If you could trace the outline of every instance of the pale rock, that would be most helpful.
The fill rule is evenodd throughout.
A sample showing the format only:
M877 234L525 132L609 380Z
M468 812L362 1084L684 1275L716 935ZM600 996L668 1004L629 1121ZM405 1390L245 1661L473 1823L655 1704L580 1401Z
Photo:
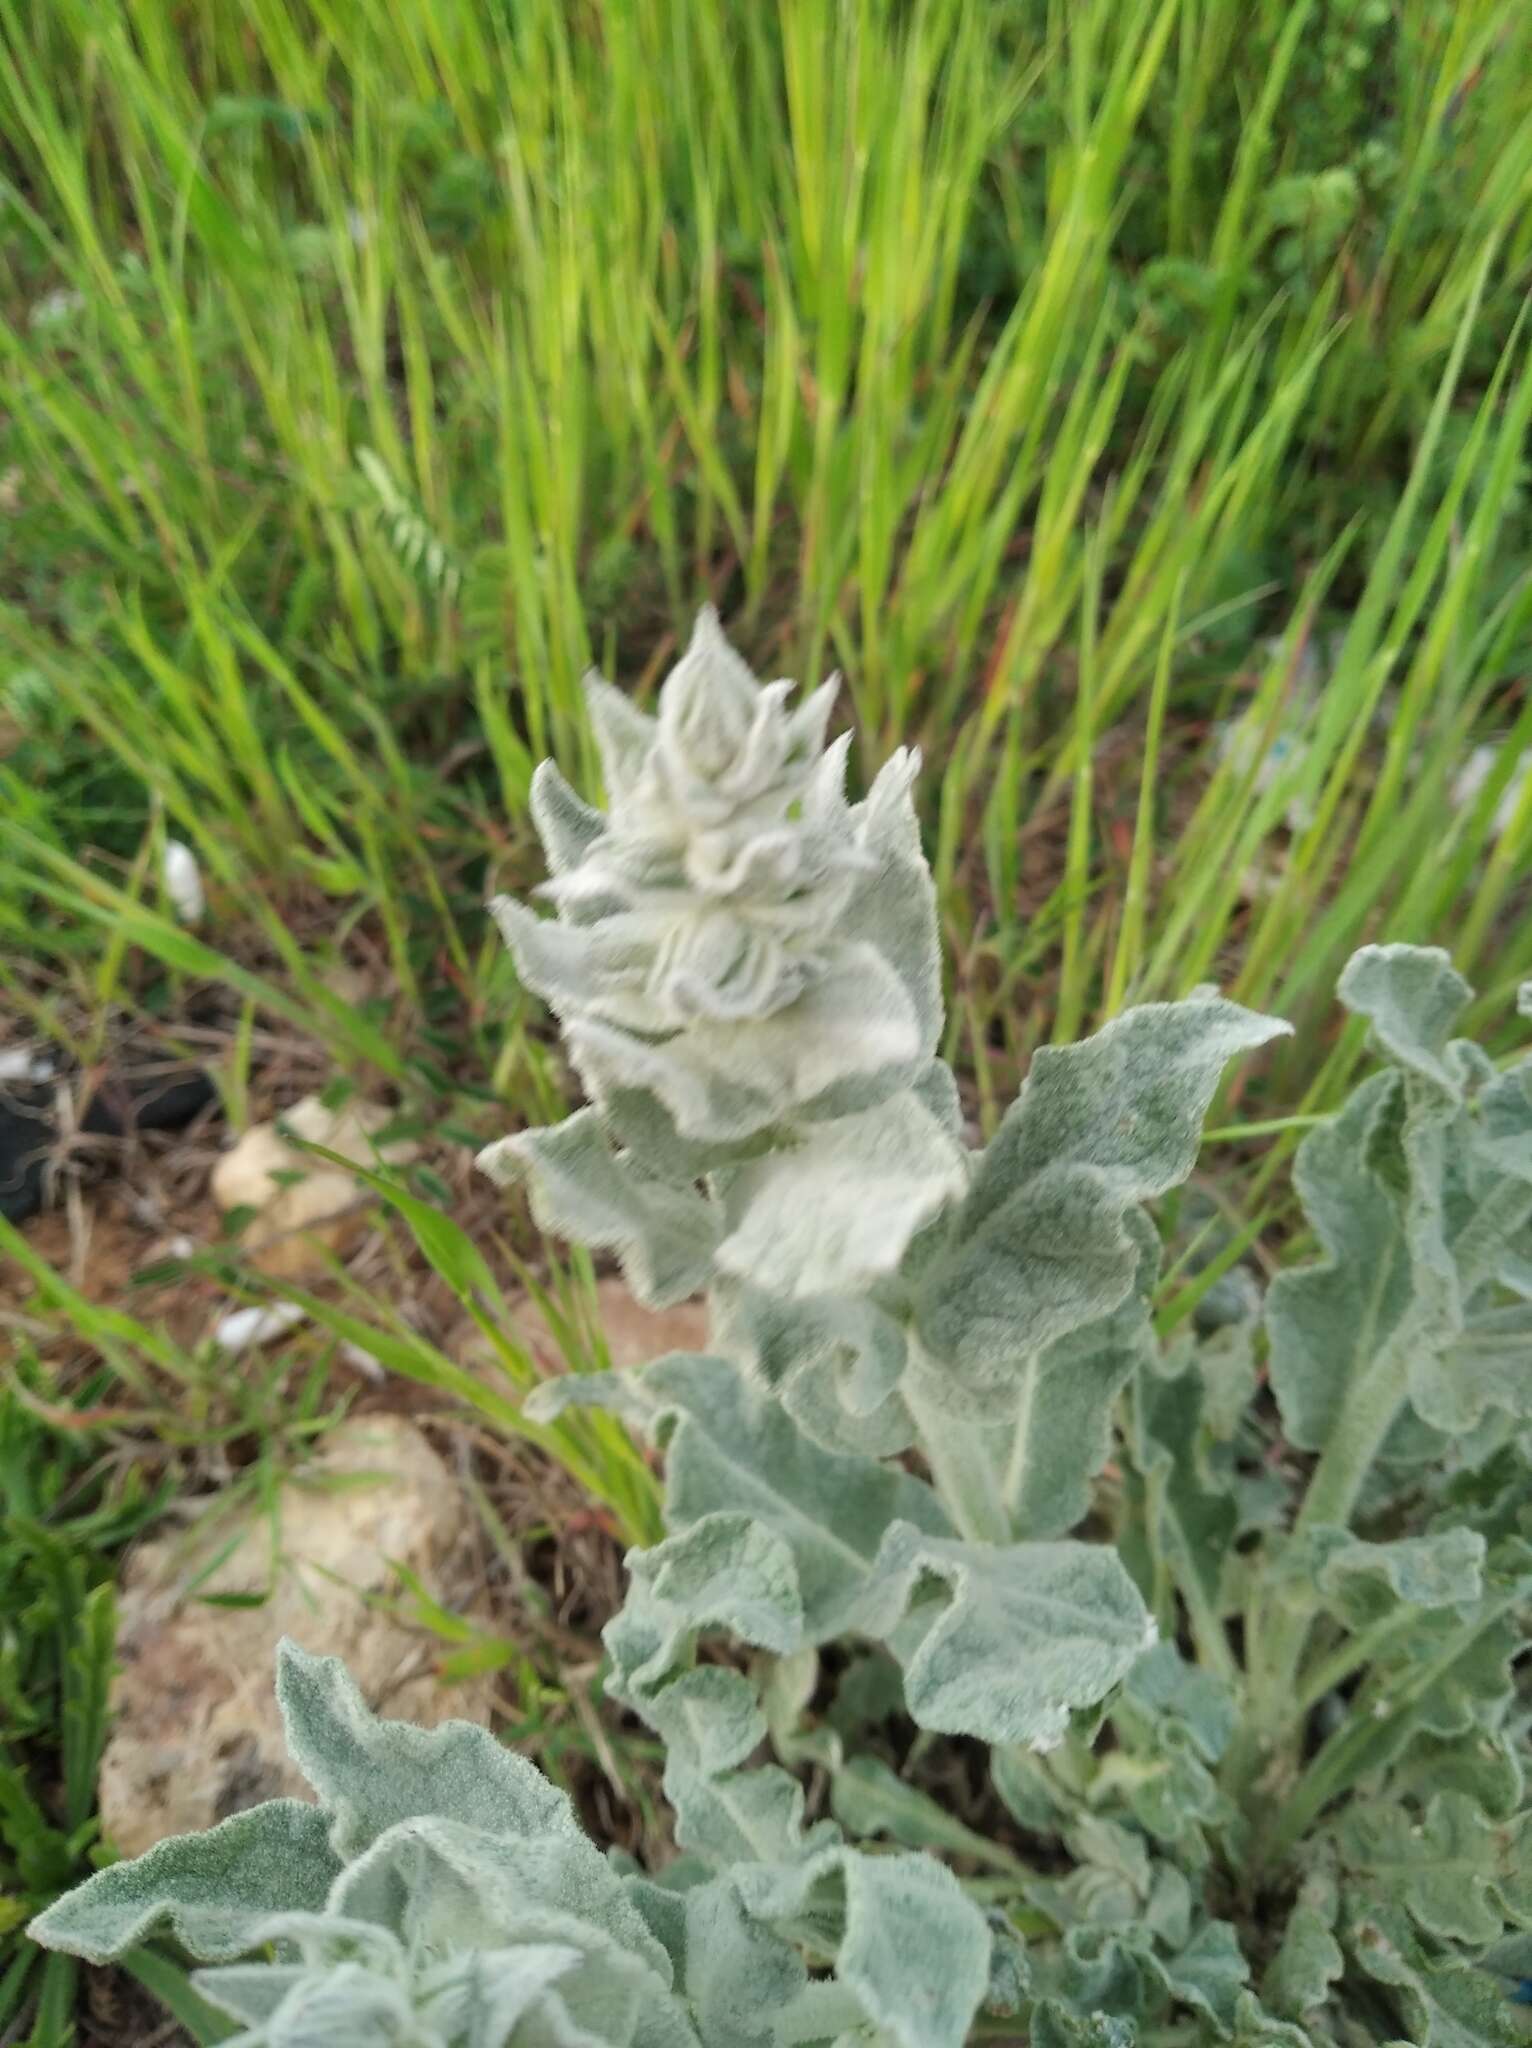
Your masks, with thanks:
M312 1159L287 1140L275 1121L253 1126L215 1165L211 1182L213 1197L223 1211L246 1206L256 1212L242 1240L255 1265L274 1278L302 1279L324 1269L324 1253L343 1254L366 1227L367 1190L350 1172ZM419 1146L405 1139L376 1145L375 1135L391 1121L395 1112L383 1105L352 1100L336 1111L310 1095L283 1113L279 1121L301 1139L338 1153L358 1165L403 1164L418 1156Z
M313 1796L287 1755L273 1689L276 1642L286 1634L312 1652L341 1656L375 1710L429 1727L449 1717L489 1723L492 1680L446 1687L431 1673L432 1639L407 1629L364 1598L405 1593L391 1560L411 1569L447 1607L462 1606L454 1575L468 1516L446 1465L414 1423L391 1415L343 1421L280 1496L280 1558L274 1562L271 1521L255 1508L234 1524L215 1516L204 1532L142 1544L129 1559L119 1605L118 1672L112 1691L112 1731L101 1764L99 1790L104 1835L127 1856L139 1854L167 1835L204 1830L234 1812L274 1796ZM206 1594L254 1596L269 1590L263 1605L206 1605Z

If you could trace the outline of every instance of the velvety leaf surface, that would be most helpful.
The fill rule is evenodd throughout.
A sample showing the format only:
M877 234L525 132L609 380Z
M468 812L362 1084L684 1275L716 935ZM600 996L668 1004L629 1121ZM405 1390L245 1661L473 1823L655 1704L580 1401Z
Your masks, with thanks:
M321 1911L342 1863L329 1844L329 1819L320 1809L297 1801L279 1800L239 1813L202 1835L168 1838L139 1858L101 1870L30 1923L34 1941L100 1963L119 1956L157 1930L168 1929L193 1956L214 1962L247 1953L262 1923L278 1911Z
M1485 1973L1457 1959L1440 1959L1427 1950L1398 1909L1370 1908L1351 1928L1350 1953L1367 1974L1390 1991L1400 2013L1407 2040L1421 2048L1517 2048L1526 2038L1499 1986Z
M1343 971L1336 992L1348 1009L1367 1018L1377 1043L1389 1057L1451 1095L1457 1092L1458 1082L1445 1057L1452 1028L1472 995L1472 989L1452 967L1448 953L1440 949L1398 944L1363 947L1353 956Z
M1194 1163L1204 1117L1227 1061L1288 1029L1214 996L1130 1010L1081 1045L1038 1050L1020 1095L981 1160L969 1195L955 1221L952 1248L924 1283L917 1315L927 1349L948 1366L958 1387L980 1401L1011 1393L1024 1358L1117 1308L1131 1289L1138 1260L1126 1213L1183 1181Z
M1026 1361L1018 1383L1016 1417L1007 1423L1002 1443L1006 1501L1015 1535L1031 1539L1057 1536L1076 1526L1088 1511L1092 1483L1110 1455L1113 1411L1121 1391L1136 1375L1149 1371L1159 1351L1147 1310L1160 1264L1160 1242L1146 1216L1131 1210L1126 1216L1127 1233L1137 1246L1138 1263L1134 1290L1114 1312L1062 1337Z
M1417 1821L1402 1805L1377 1801L1354 1801L1336 1830L1341 1856L1367 1902L1394 1902L1406 1909L1424 1933L1471 1946L1484 1946L1502 1934L1507 1917L1532 1922L1532 1824L1497 1825L1461 1792L1441 1792Z
M1279 2015L1296 2022L1325 2004L1345 1968L1345 1958L1335 1933L1339 1899L1333 1879L1313 1875L1304 1883L1261 1984L1262 1999Z
M502 1184L525 1180L539 1228L582 1244L616 1252L629 1286L640 1301L657 1308L672 1305L699 1291L709 1276L720 1227L716 1212L700 1193L650 1178L627 1156L612 1151L595 1112L586 1108L552 1127L523 1132L502 1140L479 1155L479 1167Z
M983 1916L965 1896L952 1874L932 1859L915 1853L872 1857L846 1848L825 1848L810 1859L775 1870L741 1871L735 1881L750 1911L771 1922L807 1924L817 1920L839 1928L835 1967L838 1986L853 1999L860 2020L878 2030L875 2038L905 2048L961 2048L989 1984L991 1937Z
M854 1294L896 1270L913 1235L945 1204L961 1196L967 1184L967 1155L914 1093L906 1091L862 1114L808 1127L798 1142L730 1172L726 1206L731 1228L715 1254L721 1268L784 1298Z
M513 1838L552 1834L583 1841L567 1798L533 1766L481 1727L452 1719L430 1730L374 1716L339 1657L311 1655L289 1640L278 1651L277 1691L289 1751L331 1817L331 1843L342 1861L358 1856L397 1822L422 1814L457 1821Z
M1413 1303L1414 1277L1395 1187L1368 1163L1390 1164L1398 1157L1392 1145L1377 1142L1393 1138L1402 1109L1402 1084L1394 1074L1380 1074L1361 1084L1332 1123L1318 1127L1299 1146L1293 1170L1294 1185L1324 1253L1319 1263L1278 1273L1267 1294L1265 1318L1270 1339L1270 1378L1289 1440L1303 1449L1319 1450L1328 1439L1350 1380L1394 1334Z
M1101 1546L1061 1542L994 1547L932 1538L905 1524L894 1524L884 1541L878 1568L852 1623L886 1638L903 1667L909 1711L922 1726L994 1742L1046 1747L1062 1739L1074 1710L1096 1703L1121 1682L1153 1639L1153 1626L1131 1581L1114 1552Z
M770 1389L803 1432L824 1449L846 1456L884 1458L897 1455L915 1441L915 1425L899 1389L909 1360L906 1335L901 1323L869 1297L842 1296L784 1299L724 1277L712 1292L716 1346L741 1365L747 1376Z
M666 1451L666 1526L678 1532L714 1512L749 1513L787 1541L796 1565L806 1633L816 1641L835 1631L846 1603L853 1599L872 1569L885 1529L899 1520L938 1535L951 1531L932 1490L903 1471L867 1459L836 1456L808 1440L765 1389L750 1385L728 1361L702 1356L677 1356L659 1361L642 1376L646 1392L654 1404L652 1429Z

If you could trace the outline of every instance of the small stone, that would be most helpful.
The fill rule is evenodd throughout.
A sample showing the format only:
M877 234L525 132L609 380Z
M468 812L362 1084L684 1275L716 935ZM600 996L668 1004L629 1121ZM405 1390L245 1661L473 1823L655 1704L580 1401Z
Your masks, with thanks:
M255 1125L215 1164L210 1185L220 1209L248 1208L256 1212L242 1241L256 1267L275 1278L302 1279L324 1270L327 1255L343 1256L365 1231L369 1198L364 1185L346 1170L313 1159L288 1141L276 1121ZM358 1165L404 1164L418 1155L419 1146L405 1139L376 1145L375 1136L394 1116L385 1105L353 1101L335 1112L310 1095L282 1114L279 1122L301 1139L338 1153Z
M99 1790L104 1835L125 1855L138 1855L167 1835L201 1830L265 1798L313 1795L288 1758L273 1690L277 1642L287 1634L311 1653L340 1655L371 1705L389 1715L430 1727L449 1717L489 1723L493 1684L488 1678L448 1687L434 1676L429 1639L404 1627L375 1603L405 1592L394 1563L416 1573L444 1606L453 1607L456 1563L468 1516L448 1468L418 1428L402 1417L349 1418L329 1433L316 1457L280 1493L279 1555L274 1558L272 1521L257 1507L235 1524L213 1515L205 1533L148 1542L130 1556L119 1603L118 1672L112 1691L112 1731L101 1763ZM259 1606L209 1605L208 1594L249 1598L269 1592Z
M184 924L197 924L206 912L206 898L199 865L193 852L183 841L167 838L163 849L162 870L165 893L178 920Z

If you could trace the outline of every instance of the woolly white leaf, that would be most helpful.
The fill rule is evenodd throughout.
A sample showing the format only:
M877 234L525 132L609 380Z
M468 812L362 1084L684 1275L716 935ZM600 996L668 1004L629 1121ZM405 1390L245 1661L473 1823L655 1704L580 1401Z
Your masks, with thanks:
M828 1849L785 1870L741 1872L735 1880L750 1910L769 1919L794 1919L822 1907L819 1896L829 1890L844 1930L835 1958L836 1981L854 2000L864 2021L881 2030L877 2038L904 2048L961 2048L989 1984L991 1938L982 1916L943 1866L918 1853L871 1858L846 1849Z
M1445 1435L1464 1435L1498 1411L1515 1417L1532 1413L1532 1322L1523 1303L1504 1306L1493 1291L1500 1274L1516 1267L1532 1218L1532 1062L1500 1074L1475 1048L1445 1037L1468 992L1440 952L1390 946L1365 950L1345 977L1347 1000L1371 1018L1378 1041L1402 1066L1364 1081L1335 1120L1309 1134L1299 1149L1293 1179L1324 1253L1318 1263L1279 1274L1267 1297L1272 1383L1289 1437L1304 1448L1323 1448L1359 1375L1387 1371L1400 1386L1397 1411L1381 1452L1385 1464L1440 1457Z
M823 1296L804 1300L782 1299L744 1283L729 1283L725 1275L712 1289L714 1342L720 1350L740 1362L748 1376L770 1388L805 1434L821 1447L845 1456L890 1457L908 1448L915 1439L914 1422L898 1390L909 1359L903 1325L866 1296Z
M608 1627L604 1637L623 1688L640 1693L662 1682L689 1649L692 1638L703 1629L726 1626L746 1643L782 1654L795 1650L803 1640L804 1616L792 1549L773 1528L744 1514L720 1512L708 1514L654 1548L629 1556L630 1589L624 1608Z
M1265 1314L1271 1341L1270 1377L1289 1439L1304 1449L1320 1449L1327 1440L1351 1374L1387 1340L1410 1308L1414 1276L1394 1190L1368 1162L1383 1165L1395 1155L1389 1143L1400 1109L1399 1083L1392 1074L1374 1076L1356 1090L1338 1117L1304 1137L1293 1167L1294 1186L1325 1253L1321 1263L1279 1274L1268 1293Z
M912 789L921 762L918 752L900 749L882 767L864 803L852 812L862 847L872 860L871 872L859 883L842 925L847 937L869 941L898 971L911 1001L921 1054L929 1059L940 1041L943 1018L940 942L934 882L922 851Z
M1398 1063L1453 1096L1458 1093L1458 1081L1444 1059L1451 1028L1473 993L1468 983L1452 968L1449 955L1441 949L1397 944L1361 948L1347 963L1336 988L1341 1001L1355 1013L1367 1017L1379 1046Z
M681 1985L706 2048L764 2048L772 2039L772 2020L802 1989L808 1975L799 1953L749 1915L732 1882L715 1881L682 1894L686 1967Z
M657 736L656 722L637 708L626 695L592 670L585 676L583 688L609 799L615 804L627 797L636 785Z
M1281 1575L1316 1588L1327 1606L1353 1627L1366 1626L1401 1606L1426 1609L1476 1603L1482 1594L1486 1544L1480 1533L1458 1525L1418 1537L1371 1543L1330 1525L1309 1528L1281 1553Z
M1461 1333L1446 1349L1439 1368L1425 1357L1411 1377L1411 1394L1417 1412L1434 1427L1460 1436L1473 1428L1489 1410L1497 1409L1522 1417L1532 1416L1532 1304L1519 1303L1498 1308L1487 1308L1467 1318Z
M400 1821L422 1814L451 1819L514 1838L550 1834L583 1842L567 1798L534 1767L479 1726L451 1719L430 1730L374 1716L339 1657L311 1655L286 1639L278 1649L277 1691L289 1752L332 1817L331 1843L339 1858L353 1859Z
M1116 1553L1102 1546L1063 1542L990 1546L935 1539L902 1523L890 1528L855 1621L859 1629L885 1637L903 1667L908 1710L921 1725L944 1732L975 1735L989 1742L1048 1748L1064 1738L1073 1711L1096 1704L1121 1682L1154 1638L1154 1626Z
M909 804L910 763L896 758L854 811L843 793L847 738L824 750L833 683L789 711L787 683L757 684L707 609L660 693L657 719L647 718L597 677L586 688L612 809L606 817L587 808L551 770L538 772L533 810L548 849L557 919L546 923L512 903L493 906L525 984L554 1005L587 1090L597 1103L649 1093L685 1140L730 1142L797 1115L847 1114L906 1082L938 1043L941 1013L934 899Z
M653 1423L654 1404L644 1393L641 1373L631 1370L612 1370L600 1372L580 1373L562 1372L530 1390L525 1399L522 1409L528 1420L545 1425L572 1411L587 1409L613 1414L637 1434L648 1435Z
M918 1310L923 1341L970 1397L1001 1408L1014 1403L1026 1356L1111 1312L1128 1296L1138 1256L1125 1219L1130 1209L1175 1187L1190 1172L1208 1106L1227 1060L1263 1044L1288 1028L1218 998L1201 997L1181 1003L1150 1005L1125 1013L1081 1045L1038 1051L1021 1094L983 1158L954 1225L952 1246L923 1282Z
M277 2012L290 1991L308 1975L304 1965L257 1964L231 1964L196 1972L193 1981L200 1994L221 2011L238 2020L257 2026Z
M729 1173L726 1208L732 1227L715 1253L720 1266L757 1287L787 1297L854 1294L897 1268L913 1235L940 1208L963 1193L968 1178L964 1153L914 1093L907 1091L860 1115L810 1126L799 1141Z
M847 944L797 1000L767 1016L723 1022L704 1019L662 1042L641 1039L591 1014L566 1021L566 1043L587 1088L598 1103L616 1087L648 1088L662 1103L684 1136L728 1142L796 1113L814 1115L818 1101L839 1084L854 1080L892 1089L921 1050L917 1023L907 992L893 970L869 944Z
M1110 1455L1112 1410L1123 1388L1133 1376L1151 1368L1158 1350L1147 1308L1160 1265L1160 1242L1146 1216L1130 1209L1125 1222L1137 1248L1138 1274L1134 1292L1109 1315L1063 1336L1026 1360L1020 1377L1014 1418L1007 1417L1001 1436L1006 1498L1014 1533L1031 1539L1059 1535L1076 1526L1087 1512L1092 1482Z
M669 1986L670 1960L642 1921L616 1872L576 1827L540 1835L493 1834L466 1823L427 1814L400 1821L347 1866L332 1890L331 1910L389 1928L411 1949L485 1948L513 1938L574 1944L610 1963L625 1986L640 1970Z
M532 816L552 872L557 877L577 867L606 828L603 814L585 803L570 786L551 761L543 761L535 771L531 781L530 800Z
M678 1533L717 1512L749 1515L785 1539L793 1557L807 1636L818 1641L837 1630L846 1607L874 1569L883 1532L897 1520L933 1534L950 1534L948 1521L931 1489L899 1469L829 1453L807 1439L764 1390L747 1384L732 1365L718 1358L678 1355L659 1361L642 1375L645 1392L654 1404L653 1431L666 1450L666 1524Z
M790 1865L839 1840L839 1830L829 1821L806 1827L804 1789L797 1779L778 1767L744 1768L766 1735L766 1724L749 1682L739 1672L714 1665L684 1671L645 1692L624 1694L665 1743L665 1794L675 1812L677 1839L682 1847L722 1872L747 1864Z
M719 1227L713 1211L701 1194L648 1177L629 1156L612 1151L594 1111L582 1109L555 1126L523 1132L497 1142L479 1155L479 1167L502 1184L524 1178L539 1228L583 1244L616 1252L633 1293L649 1306L666 1307L695 1294L708 1277Z
M266 2048L412 2048L417 2036L411 1997L404 1985L379 1976L356 1963L341 1962L322 1973L304 1973L292 1984L268 2018L244 2039Z
M505 1949L489 1949L454 1958L422 1974L418 1996L419 2006L443 2038L466 2048L507 2048L522 2020L547 2010L543 1995L588 1964L588 1958L576 1947L528 1943Z
M139 1858L100 1870L33 1920L27 1932L42 1946L59 1949L99 1964L115 1958L163 1927L192 1954L204 1960L225 1960L249 1952L263 1923L277 1910L320 1910L342 1865L328 1841L329 1818L319 1809L299 1801L278 1800L238 1813L204 1834L165 1839Z

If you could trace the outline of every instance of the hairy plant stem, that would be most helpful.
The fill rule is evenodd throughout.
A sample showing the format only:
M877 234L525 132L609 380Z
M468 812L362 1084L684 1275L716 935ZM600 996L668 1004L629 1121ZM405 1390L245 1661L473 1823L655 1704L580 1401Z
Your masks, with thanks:
M1026 1475L1030 1453L1031 1416L1037 1384L1038 1362L1035 1353L1028 1361L1007 1457L1004 1481L1004 1502L1008 1520L1015 1514Z
M1288 1586L1262 1600L1259 1590L1247 1637L1252 1647L1247 1715L1225 1763L1224 1787L1248 1812L1258 1783L1275 1755L1295 1743L1305 1712L1301 1665L1319 1602L1311 1589ZM1348 1391L1324 1449L1316 1465L1293 1532L1295 1538L1323 1526L1348 1526L1357 1500L1375 1458L1408 1394L1408 1332L1396 1335Z
M957 1530L968 1540L1002 1545L1012 1541L1011 1523L992 1449L993 1427L943 1408L937 1395L919 1392L920 1374L911 1374L903 1391L918 1431L918 1446L928 1465L938 1496Z
M1406 1608L1386 1616L1359 1634L1346 1637L1333 1652L1311 1665L1297 1697L1297 1709L1300 1714L1307 1714L1350 1676L1371 1662L1392 1636L1409 1628L1417 1617L1412 1609Z
M1129 1384L1127 1401L1136 1464L1142 1476L1143 1501L1142 1514L1148 1536L1154 1576L1152 1611L1162 1634L1170 1635L1174 1627L1173 1596L1179 1592L1200 1662L1234 1686L1241 1676L1223 1621L1206 1592L1184 1536L1167 1506L1169 1471L1153 1464L1147 1453L1148 1435L1143 1416L1142 1383L1137 1375Z

